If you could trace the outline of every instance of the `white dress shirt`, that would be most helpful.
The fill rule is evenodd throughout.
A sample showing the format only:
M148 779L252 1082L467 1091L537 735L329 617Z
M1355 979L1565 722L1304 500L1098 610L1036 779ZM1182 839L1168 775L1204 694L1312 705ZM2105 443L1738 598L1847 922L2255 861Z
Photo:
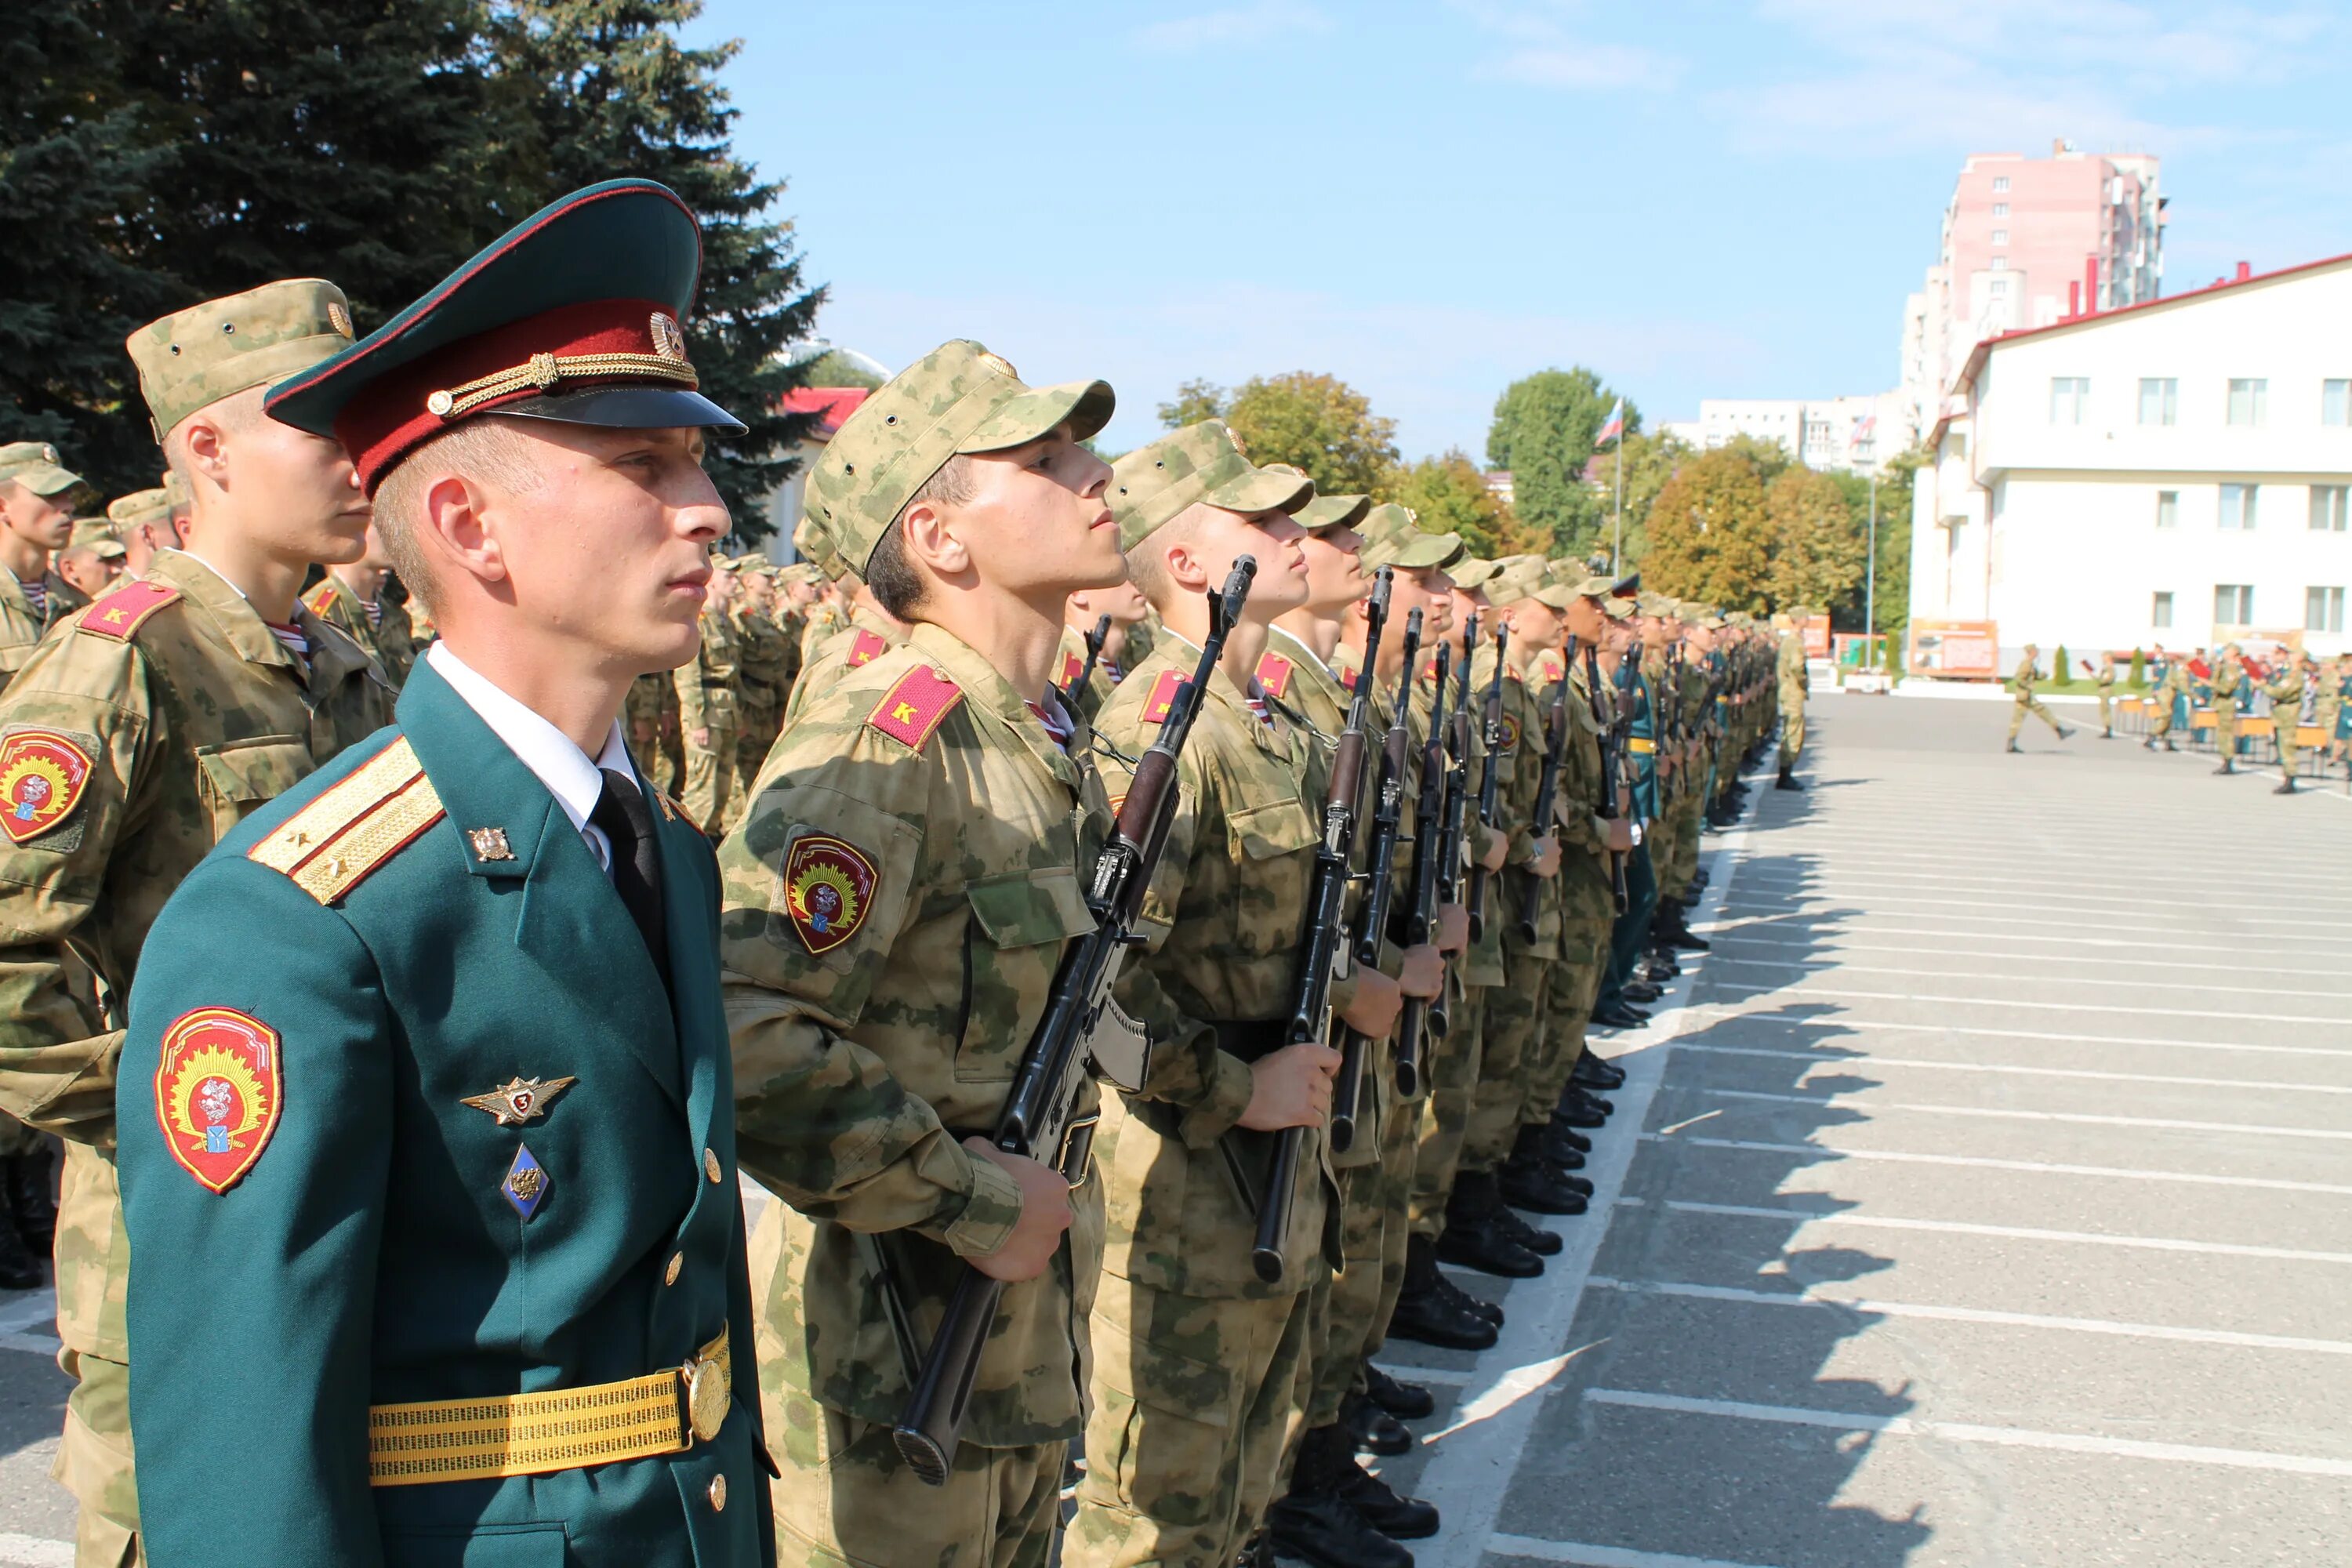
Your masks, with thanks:
M436 640L425 655L427 661L497 736L549 790L607 874L611 873L611 845L604 831L588 821L604 792L603 772L609 770L635 784L636 777L617 716L597 757L593 760L553 724L463 662L444 641Z

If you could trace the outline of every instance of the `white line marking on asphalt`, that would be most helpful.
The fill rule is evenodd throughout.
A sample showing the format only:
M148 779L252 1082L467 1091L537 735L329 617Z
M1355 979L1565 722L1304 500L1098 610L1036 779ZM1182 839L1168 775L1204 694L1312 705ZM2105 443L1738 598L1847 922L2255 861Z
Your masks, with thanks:
M1713 964L1814 973L1876 974L2007 983L2025 979L2068 987L2102 986L2126 988L2137 992L2173 990L2211 992L2242 996L2252 988L2243 978L2234 984L2215 984L2133 977L2082 975L2031 975L1847 963L1833 954L1812 962L1738 958L1718 952L1709 955ZM2259 987L2263 995L2324 998L2352 1005L2352 993L2277 987L2265 984Z
M1933 909L1949 909L1952 912L1936 914L1935 919L1959 921L1996 922L2007 926L2075 931L2093 922L2111 929L2127 923L2115 917L2044 920L2014 913L2014 905L1915 899L1873 900L1871 909L1852 910L1857 916L1888 912L1886 904L1921 905ZM2331 951L2352 947L2352 942L2311 933L2309 919L2278 920L2231 914L2227 917L2233 924L2284 927L2292 929L2263 934L2263 942L2315 944ZM1765 914L1785 916L1810 912L1788 903L1748 902L1727 907L1723 913L1727 918ZM2134 923L2134 928L2154 935L2211 936L2210 928L2170 926ZM2004 911L1983 914L1958 912L1965 906ZM1909 916L1921 912L1916 909L1890 911Z
M1786 888L1797 898L1841 899L1852 896L1874 900L1882 895L1865 892L1849 894L1846 889L1858 886L1916 886L1916 876L1900 873L1874 874L1849 867L1842 858L1825 873L1761 875L1745 884L1749 891ZM2128 909L2209 909L2203 901L2175 899L2136 897L2129 892L2084 891L2073 887L2031 889L2029 897L2037 905L2062 900L2065 905L2118 906ZM1958 884L1987 884L1983 890L2005 890L2012 896L2008 900L1905 899L1897 893L1897 900L1950 902L1962 907L2013 908L2020 889L2014 879L1938 874L1934 881L1940 890L1950 892L1976 891L1978 888ZM2352 898L2297 893L2297 905L2352 905Z
M2168 1007L2141 1007L2103 1002L2074 1003L2027 1001L2001 997L1871 992L1805 985L1772 986L1726 981L1718 982L1718 989L1755 994L1955 1005L1958 1004L2036 1010L2109 1013L2352 1027L2352 1019L2342 1016L2281 1015L2223 1010L2207 1011Z
M1815 938L1783 939L1733 928L1710 937L1717 950L1709 956L1717 963L1729 962L1721 951L1725 944L1811 949L1822 952L1825 963L1844 952L1871 952L1947 958L1975 958L2052 963L2095 964L2102 968L2148 967L2166 971L2200 970L2245 976L2270 974L2312 978L2308 966L2271 968L2242 963L2199 963L2172 959L2133 959L2101 953L2095 955L2048 952L2042 938L2019 939L2042 951L2014 952L1842 942L1831 944ZM2263 993L2339 996L2352 1001L2352 991L2283 993L2264 984ZM2023 978L2055 979L2076 984L2079 977L2004 974L1996 977L2011 981ZM1992 933L1981 933L1975 940L1994 940ZM2108 983L2142 984L2126 979Z
M44 1289L0 1309L0 1332L15 1331L41 1322L54 1322L58 1315L54 1289Z
M2066 948L2096 950L2101 962L2125 963L2146 962L2167 967L2230 967L2226 965L2176 963L2168 960L2137 961L2123 956L2108 958L2104 955L2117 952L2159 952L2209 954L2214 950L2211 940L2186 942L2168 942L2149 938L2106 938L2074 935L2060 944ZM1873 923L1868 929L1869 934L1948 938L1962 934L1972 942L2012 941L2034 947L2038 952L2011 954L1993 952L1975 953L1969 956L2052 958L2050 939L2035 933L2011 937L1999 931L1954 932L1947 929L1890 926ZM1769 940L1754 933L1785 929L1772 919L1758 919L1748 924L1726 926L1718 922L1711 933L1746 942ZM1834 950L1846 946L1843 931L1837 928L1824 928L1789 944L1822 943ZM2246 971L2252 973L2304 972L2254 968ZM1920 950L1931 952L1960 952L1940 948ZM2074 960L2088 956L2070 952L2064 956Z
M2352 1196L2352 1186L2262 1178L1965 1156L1697 1137L1678 1137L1671 1141L1682 1145L1748 1152L1803 1155L1823 1160L1850 1160L1920 1163L2053 1174L2063 1174ZM1643 1133L1644 1142L1667 1142L1657 1134Z
M2282 1054L2341 1059L2352 1057L2352 1049L2284 1046L2250 1042L2209 1042L2160 1037L2086 1035L2049 1031L2016 1030L1888 1020L1784 1019L1774 1017L1763 1008L1695 1003L1696 1010L1717 1012L1720 1021L1747 1020L1774 1028L1808 1029L1854 1035L1865 1029L1873 1031L1906 1030L1969 1037L2051 1041L2108 1046L2138 1046L2210 1051Z
M1462 1387L1480 1375L1475 1368L1447 1368L1382 1363L1378 1364L1382 1371L1398 1381Z
M1664 1201L1662 1207L1673 1212L1794 1222L1803 1226L1819 1225L1980 1236L1998 1238L2295 1261L2352 1265L2352 1254L2239 1244L1998 1226L1979 1223L1874 1215L1855 1212L1830 1212L1717 1204L1675 1199ZM1620 1197L1619 1206L1646 1207L1650 1201L1638 1197Z
M16 1533L0 1532L0 1564L7 1568L72 1568L76 1561L76 1549L72 1543L54 1541Z
M1681 1131L1697 1123L1723 1114L1723 1110L1719 1110L1705 1112L1701 1114L1670 1125L1660 1130L1662 1134L1671 1134Z
M1826 1294L1811 1289L1781 1293L1679 1282L1621 1280L1595 1275L1589 1282L1590 1288L1746 1305L1841 1310L1888 1317L1948 1321L2330 1355L2352 1355L2352 1342L2018 1312Z
M2035 1110L2024 1109L1956 1106L1874 1100L1861 1095L1811 1096L1700 1087L1694 1091L1724 1098L1857 1110L1896 1110L1915 1113L2165 1130L2249 1134L2273 1137L2352 1141L2352 1131L2346 1131Z
M0 1332L0 1351L12 1352L54 1357L61 1348L60 1342L57 1338L13 1332Z
M1580 1568L1758 1568L1754 1565L1723 1560L1602 1546L1589 1543L1557 1542L1497 1531L1489 1538L1486 1551L1498 1555L1527 1558L1572 1564Z
M1676 1049L1694 1053L1806 1061L1822 1069L1844 1069L1861 1067L1913 1068L2011 1076L2023 1076L2258 1091L2278 1091L2300 1094L2352 1095L2352 1085L2331 1085L2221 1078L2207 1078L2063 1068L1994 1062L1958 1062L1891 1057L1873 1052L1828 1057L1817 1050L1789 1050L1683 1042Z
M2340 1477L2352 1476L2352 1459L2200 1447L1928 1420L1906 1416L1885 1416L1657 1394L1627 1390L1591 1389L1583 1396L1591 1403L1668 1413L1705 1415L1890 1436L1934 1437L1948 1441L2030 1447L2166 1462L2213 1465L2286 1473Z

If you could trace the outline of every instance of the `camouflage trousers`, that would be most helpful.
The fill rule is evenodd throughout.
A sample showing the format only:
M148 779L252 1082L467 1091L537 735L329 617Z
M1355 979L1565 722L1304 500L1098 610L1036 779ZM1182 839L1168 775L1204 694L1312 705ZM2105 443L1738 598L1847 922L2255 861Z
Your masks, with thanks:
M1570 921L1562 931L1563 962L1553 967L1546 997L1545 1016L1538 1044L1528 1053L1517 1122L1539 1124L1549 1121L1584 1048L1584 1036L1607 963L1612 928L1608 923Z
M1422 1110L1428 1096L1406 1101L1390 1093L1380 1127L1363 1130L1371 1143L1372 1161L1339 1173L1342 1196L1340 1232L1344 1268L1318 1290L1323 1299L1316 1303L1314 1365L1304 1425L1311 1428L1336 1421L1347 1395L1361 1383L1361 1360L1380 1344L1402 1286L1407 1234L1406 1204L1412 1175Z
M1493 1171L1509 1152L1521 1115L1528 1075L1543 1047L1543 1024L1559 964L1551 959L1538 957L1507 942L1505 949L1506 983L1488 989L1484 1011L1483 1054L1459 1163L1461 1169L1482 1173Z
M1677 899L1685 895L1697 870L1705 802L1694 792L1676 801L1668 810L1665 819L1670 826L1670 854L1663 866L1658 866L1658 879L1662 894Z
M1414 1129L1414 1162L1409 1185L1408 1214L1409 1230L1433 1241L1444 1229L1446 1205L1460 1163L1483 1059L1486 1004L1491 986L1467 986L1457 1007L1454 1028L1428 1059L1429 1091L1418 1105Z
M735 775L736 736L732 731L715 725L709 727L710 747L705 748L687 744L684 778L679 801L688 819L714 842L723 837L728 821Z
M64 1430L51 1476L77 1499L78 1509L75 1568L122 1568L145 1562L138 1536L139 1512L128 1408L129 1377L127 1365L66 1348L58 1356L61 1369L77 1382L68 1399Z
M1780 717L1780 760L1784 763L1792 762L1802 753L1805 731L1803 704L1800 701L1789 705Z
M1302 1405L1311 1370L1313 1290L1271 1299L1210 1299L1176 1295L1106 1274L1091 1318L1094 1372L1085 1447L1087 1469L1062 1548L1064 1568L1229 1568L1259 1526L1281 1482L1283 1464L1304 1429Z
M1358 1359L1376 1353L1385 1342L1385 1332L1402 1291L1412 1226L1409 1222L1411 1196L1418 1167L1423 1114L1433 1095L1426 1091L1419 1099L1394 1102L1382 1130L1381 1171L1382 1182L1383 1217L1379 1294ZM1457 1005L1454 1031L1470 1030L1471 1018L1466 1008ZM1475 1030L1467 1037L1475 1042Z
M783 1474L772 1484L779 1568L1045 1568L1059 1516L1058 1499L1068 1447L1066 1440L1003 1449L961 1443L945 1485L934 1488L919 1480L898 1456L889 1427L833 1410L796 1391L761 1389L768 1437Z
M2008 731L2008 738L2014 742L2029 713L2039 718L2055 732L2060 731L2062 727L2051 711L2038 698L2030 692L2021 692L2016 700Z

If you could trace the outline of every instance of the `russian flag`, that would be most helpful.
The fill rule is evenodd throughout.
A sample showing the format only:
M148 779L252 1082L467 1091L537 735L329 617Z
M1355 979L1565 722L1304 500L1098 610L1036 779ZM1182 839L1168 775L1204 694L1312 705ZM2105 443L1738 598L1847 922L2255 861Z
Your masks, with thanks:
M1623 399L1620 397L1611 414L1594 438L1593 444L1596 448L1609 441L1622 437L1624 433L1623 416Z

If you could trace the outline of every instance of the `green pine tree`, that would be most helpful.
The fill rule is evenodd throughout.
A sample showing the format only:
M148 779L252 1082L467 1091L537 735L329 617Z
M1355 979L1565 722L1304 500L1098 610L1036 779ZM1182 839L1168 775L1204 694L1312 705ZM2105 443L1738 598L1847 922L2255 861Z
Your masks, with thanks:
M700 0L498 0L488 38L507 97L531 122L526 156L542 199L604 180L630 175L656 179L678 193L701 221L704 247L700 289L687 336L704 392L750 427L745 437L716 445L708 467L736 520L737 537L755 541L771 531L762 501L793 471L788 450L809 426L809 416L782 413L783 395L804 383L805 366L788 363L780 351L812 333L824 289L804 286L789 225L768 216L783 188L733 154L729 137L738 112L716 79L739 45L691 49L679 41L677 29L700 14Z

